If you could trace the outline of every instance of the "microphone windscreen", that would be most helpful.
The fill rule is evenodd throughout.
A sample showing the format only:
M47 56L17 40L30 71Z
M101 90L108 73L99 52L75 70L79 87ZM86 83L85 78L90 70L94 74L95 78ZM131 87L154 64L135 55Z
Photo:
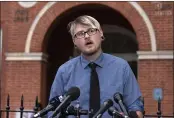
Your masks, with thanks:
M113 112L116 110L115 107L114 108L113 106L109 108L108 111L109 115L112 116L113 116Z
M107 99L109 100L104 101L104 105L109 106L113 106L113 101L111 99Z
M114 118L123 118L124 116L120 114L122 113L119 113L117 108L112 106L112 108L111 106L108 110L108 114L111 116L114 116Z
M50 107L51 105L52 109L52 110L56 110L54 109L61 103L61 99L63 99L63 96L57 96L53 97L52 99L50 99L48 107Z
M77 99L80 95L80 89L77 87L71 87L68 91L66 95L69 96L67 95L71 96L71 99L72 101Z
M52 98L49 102L49 104L60 104L60 102L61 102L59 97L61 96L56 96Z
M118 101L122 100L123 96L122 98L122 93L121 95L118 91L117 93L115 93L113 97L116 103L118 103Z
M68 115L72 115L75 114L75 110L74 106L70 105L71 106L68 106L67 110L66 110L68 114Z
M130 118L138 118L138 116L136 112L137 111L130 111L129 114Z

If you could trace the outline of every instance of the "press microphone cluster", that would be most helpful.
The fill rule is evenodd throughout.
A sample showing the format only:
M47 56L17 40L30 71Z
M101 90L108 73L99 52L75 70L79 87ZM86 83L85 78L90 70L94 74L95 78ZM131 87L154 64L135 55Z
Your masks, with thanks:
M110 112L111 110L113 115L114 113L117 114L117 115L122 117L123 118L138 118L138 116L136 112L137 111L131 111L128 113L124 105L123 100L123 96L118 92L116 93L115 93L113 97L115 102L119 104L120 107L123 112L124 113L119 115L115 110L110 109Z
M40 111L36 114L35 113L34 118L41 117L48 113L50 111L54 111L52 115L52 118L56 116L62 109L67 107L71 102L77 99L80 95L80 91L78 87L71 87L65 95L66 96L57 96L50 100L49 105L48 103L47 107Z
M68 90L68 91L64 96L60 95L61 96L57 96L51 99L49 103L45 108L34 115L34 118L41 117L48 113L49 111L53 111L51 118L54 118L57 114L61 112L62 113L58 115L65 115L65 116L70 115L78 116L83 115L87 115L91 113L87 110L82 110L78 108L71 105L69 104L73 101L77 99L80 95L80 91L78 87L73 87ZM113 101L110 99L105 100L103 104L102 104L100 109L96 112L92 118L101 118L105 111L106 112L108 109L108 114L114 118L118 118L116 117L123 118L138 118L138 116L135 111L132 111L128 113L125 107L122 99L124 98L122 96L119 92L115 93L113 97L115 102L119 105L123 113L121 113L114 107L113 106Z
M109 99L105 101L104 102L100 109L98 110L96 114L93 114L95 115L91 118L101 118L103 114L106 110L108 110L108 114L111 116L115 117L115 118L119 117L124 118L137 118L134 113L130 113L133 114L133 117L129 117L129 115L124 105L122 100L122 96L121 94L117 92L118 93L115 93L113 97L115 102L118 104L119 104L120 107L123 113L121 113L114 107L113 106L113 101L110 99Z

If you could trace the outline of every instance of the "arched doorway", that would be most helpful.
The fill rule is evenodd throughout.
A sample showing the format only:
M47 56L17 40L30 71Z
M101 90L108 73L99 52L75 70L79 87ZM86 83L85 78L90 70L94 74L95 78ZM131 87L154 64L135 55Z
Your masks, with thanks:
M47 83L46 96L49 96L50 89L55 76L56 72L60 65L67 61L71 57L76 56L74 52L74 48L71 36L70 35L67 30L67 24L78 16L83 15L89 15L95 17L100 23L104 31L104 35L106 39L102 45L104 53L105 52L110 53L115 55L116 54L131 53L135 54L138 49L138 45L137 45L135 37L136 37L135 33L130 23L125 18L125 17L118 12L111 8L107 6L99 4L84 4L72 8L66 11L57 17L49 28L45 36L44 42L43 42L46 47L42 48L46 50L44 51L49 55L48 59L47 68ZM137 75L137 71L136 73L137 67L135 59L134 62L130 62L133 71L134 71L135 75Z

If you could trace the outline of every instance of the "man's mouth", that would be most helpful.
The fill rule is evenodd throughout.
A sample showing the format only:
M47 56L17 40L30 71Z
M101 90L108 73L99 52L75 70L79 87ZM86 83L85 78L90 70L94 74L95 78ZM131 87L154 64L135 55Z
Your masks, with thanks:
M94 43L90 41L89 41L84 44L87 46L88 46Z

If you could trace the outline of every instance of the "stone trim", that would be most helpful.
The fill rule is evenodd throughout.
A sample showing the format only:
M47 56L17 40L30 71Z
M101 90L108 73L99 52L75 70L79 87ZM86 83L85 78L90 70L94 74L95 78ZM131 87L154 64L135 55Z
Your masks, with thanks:
M155 51L157 52L149 51L137 51L137 53L115 53L111 54L122 58L128 61L146 60L159 59L174 59L174 54L173 54L174 52L172 51ZM6 53L5 56L6 54L6 59L4 60L9 61L42 61L47 62L48 56L48 55L41 52L35 53L24 53L19 52L15 53Z
M5 56L6 54L6 59L4 60L9 61L42 61L47 62L48 55L41 52L35 53L26 53L18 52L16 53L6 53Z
M174 53L171 49L171 51L157 51L153 52L149 51L137 51L138 56L138 60L142 60L155 59L174 59L174 54L172 53Z
M155 32L152 24L148 16L144 10L142 8L137 2L129 2L137 11L139 14L143 19L146 25L150 36L150 39L151 43L150 41L151 45L151 51L156 51L157 50L156 39Z

